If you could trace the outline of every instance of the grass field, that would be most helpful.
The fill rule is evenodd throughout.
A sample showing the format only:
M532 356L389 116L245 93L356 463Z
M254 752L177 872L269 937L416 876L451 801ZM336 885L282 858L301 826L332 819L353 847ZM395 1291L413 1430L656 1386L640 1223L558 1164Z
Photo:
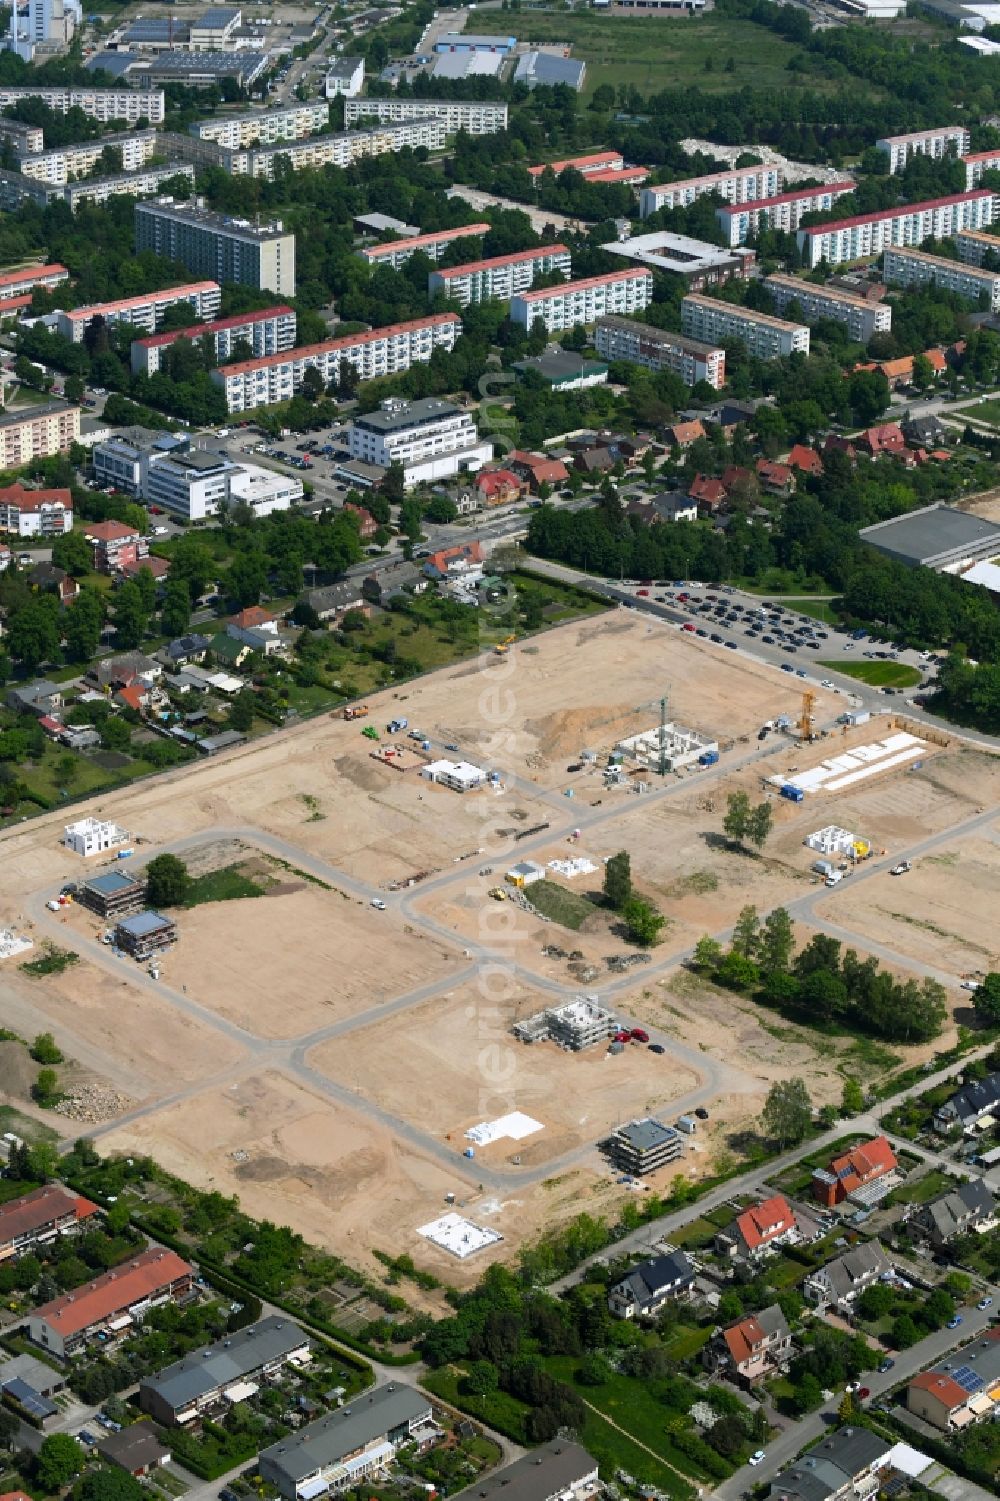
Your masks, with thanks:
M790 598L782 598L780 602L784 608L800 614L807 615L825 624L836 625L839 621L839 617L826 601L814 599Z
M959 417L977 419L984 423L1000 426L1000 399L987 399L954 410L953 416Z
M551 881L543 880L533 883L524 893L531 905L554 922L575 931L594 913L595 907L588 899Z
M32 1118L21 1113L10 1105L0 1105L0 1132L13 1132L30 1144L42 1142L51 1143L58 1140L59 1132Z
M748 86L786 89L797 81L804 87L825 92L838 87L833 81L811 73L792 75L787 71L789 60L800 51L773 33L748 21L712 16L684 21L621 17L584 12L551 14L521 11L516 19L519 40L572 43L573 56L588 63L583 93L586 98L601 84L634 86L644 95L682 86L723 94Z
M244 874L235 864L203 875L192 877L184 903L184 908L191 908L205 903L255 897L265 895L265 888Z
M916 686L922 680L918 670L905 664L891 661L877 661L845 662L841 660L820 661L819 666L825 669L832 669L873 687L891 687L904 688Z

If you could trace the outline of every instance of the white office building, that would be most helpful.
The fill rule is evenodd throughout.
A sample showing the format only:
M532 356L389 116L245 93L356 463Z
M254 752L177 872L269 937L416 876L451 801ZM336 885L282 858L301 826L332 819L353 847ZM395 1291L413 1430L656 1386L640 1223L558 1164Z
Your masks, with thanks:
M58 311L56 315L56 332L74 343L82 343L87 326L97 317L107 324L127 323L140 330L152 333L158 328L167 309L182 303L190 305L192 318L200 321L211 319L220 311L221 289L216 281L204 281L101 304L90 305L67 311Z
M348 432L348 444L351 457L368 464L387 468L396 461L403 466L405 486L452 477L459 473L476 470L492 458L492 443L480 441L472 415L452 403L434 398L411 402L392 398L382 403L380 410L354 418Z
M808 327L729 303L694 294L683 298L681 305L682 328L685 334L697 339L715 342L730 339L743 343L748 352L764 360L798 353L809 355L810 333Z
M345 124L349 127L371 119L384 123L439 118L444 121L447 134L452 135L461 130L473 135L496 133L507 129L509 105L495 101L422 99L423 98L367 98L348 98L345 103Z
M82 21L82 8L80 0L22 0L12 0L10 19L4 47L28 63L32 63L39 48L58 51L67 49Z
M387 265L398 271L414 253L422 252L435 262L439 260L448 246L458 239L482 236L489 232L491 226L485 220L451 229L410 236L364 248L358 254L373 267Z
M771 197L744 203L728 203L716 209L716 215L728 243L732 247L744 244L752 236L757 236L763 229L789 233L796 232L805 213L831 211L835 206L838 198L853 191L856 185L853 181L846 180L819 187L788 191Z
M51 110L64 114L73 108L79 108L86 114L102 122L123 120L130 124L146 119L151 125L162 124L165 112L164 94L162 90L89 88L76 86L62 87L0 86L0 109L16 104L28 98L38 98Z
M886 283L907 287L933 285L967 298L978 306L983 298L988 299L988 305L995 313L1000 307L1000 273L982 269L947 258L911 249L888 248L884 255L883 272Z
M866 343L874 333L891 331L892 307L888 302L873 302L863 297L835 288L819 286L790 275L774 274L767 277L764 284L773 296L778 314L782 316L791 302L797 301L807 322L814 323L826 318L843 324L852 339Z
M653 275L647 268L625 270L565 283L561 286L534 290L518 294L510 300L511 320L529 329L540 320L548 333L584 324L592 324L600 317L610 314L626 316L645 309L652 299Z
M972 191L826 223L799 230L796 237L803 263L811 268L823 261L835 265L876 257L890 246L918 246L927 238L952 238L962 230L981 229L994 221L994 196L987 188Z
M464 307L472 303L495 299L507 299L532 287L536 277L555 272L568 281L571 270L571 258L568 250L563 244L552 244L493 258L437 269L428 275L428 295L433 296L440 293Z
M286 400L300 390L306 369L317 368L325 384L339 381L343 362L351 364L360 382L400 373L414 364L428 361L436 348L452 350L462 326L456 314L446 313L367 331L250 360L225 365L212 372L211 379L223 388L229 413L237 413Z
M167 350L181 338L195 342L211 339L214 363L221 365L232 359L234 350L243 342L249 346L255 359L294 348L296 332L296 313L291 307L283 305L254 311L177 330L166 331L133 341L130 349L132 373L152 376L160 369Z
M639 322L615 316L609 316L598 319L595 334L595 346L599 355L606 360L626 360L655 371L668 370L677 375L689 386L703 380L717 390L725 385L725 352L722 348Z
M325 98L329 100L341 95L348 99L358 96L363 89L365 76L365 64L363 56L344 56L334 60L326 74L325 81Z
M688 206L705 194L716 194L731 203L741 203L775 196L781 192L784 185L783 175L776 166L761 165L743 168L735 168L698 177L642 188L640 195L640 214L643 219L661 209Z
M280 108L257 110L196 122L188 127L190 134L200 140L212 141L229 148L238 148L257 144L264 145L285 141L294 141L313 134L329 125L329 104L323 101L307 101Z
M969 152L971 141L969 130L965 126L952 125L877 139L874 148L887 156L890 175L900 172L914 156L919 155L941 158L948 155L963 156Z
M142 166L157 152L158 138L155 130L149 129L131 134L113 135L26 156L18 164L22 175L53 185L65 185L73 178L84 176L98 166L106 148L112 148L121 153L122 171L132 173Z

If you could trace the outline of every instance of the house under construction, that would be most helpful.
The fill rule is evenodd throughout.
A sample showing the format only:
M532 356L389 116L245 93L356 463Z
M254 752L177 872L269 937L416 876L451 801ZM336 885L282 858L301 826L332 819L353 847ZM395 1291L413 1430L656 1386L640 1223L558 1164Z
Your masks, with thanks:
M615 752L640 766L658 770L663 762L666 772L696 764L704 754L718 753L718 744L707 736L670 722L666 722L619 742L615 747Z
M570 1051L580 1051L606 1041L616 1033L618 1025L613 1015L598 1004L597 996L583 996L561 1006L547 1009L535 1014L524 1021L515 1023L513 1029L514 1035L520 1040L528 1043L549 1040Z

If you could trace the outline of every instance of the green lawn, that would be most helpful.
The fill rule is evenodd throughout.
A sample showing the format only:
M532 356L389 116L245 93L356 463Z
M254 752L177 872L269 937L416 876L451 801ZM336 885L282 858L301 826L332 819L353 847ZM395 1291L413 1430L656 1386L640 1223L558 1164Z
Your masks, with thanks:
M807 615L825 624L834 625L838 624L840 618L827 602L822 600L784 597L779 601L785 609L801 614Z
M12 1106L0 1104L0 1133L13 1132L29 1143L56 1142L59 1137L59 1132L32 1118L22 1114Z
M198 876L192 877L186 898L183 904L185 908L192 908L205 903L263 896L267 888L246 876L236 864Z
M588 899L549 880L542 880L530 885L524 893L531 905L554 922L575 931L598 909Z
M1000 426L1000 400L991 398L955 409L954 415L958 417L978 419L984 423Z
M917 669L901 663L890 661L857 661L825 660L818 664L821 668L832 669L873 687L891 687L906 688L916 686L922 678Z
M952 1180L943 1171L934 1168L919 1178L909 1180L892 1192L891 1203L906 1203L925 1204L948 1190L952 1185Z
M797 85L816 91L837 90L835 81L808 71L798 75L788 73L788 62L800 49L752 22L716 15L683 21L648 18L629 18L589 12L521 12L517 15L517 29L520 40L569 42L574 56L589 64L583 92L586 99L600 84L631 85L644 94L686 86L721 95L751 86L786 90Z

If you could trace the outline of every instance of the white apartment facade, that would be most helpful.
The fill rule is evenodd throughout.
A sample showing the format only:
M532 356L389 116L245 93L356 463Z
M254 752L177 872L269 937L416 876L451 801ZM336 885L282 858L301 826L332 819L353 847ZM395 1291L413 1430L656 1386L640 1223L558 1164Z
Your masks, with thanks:
M884 254L883 275L888 283L907 287L933 285L967 298L978 305L984 294L989 300L989 308L995 312L1000 308L1000 273L982 269L943 257L910 249L888 248Z
M449 229L405 238L364 248L358 254L373 267L387 265L398 271L414 253L422 252L435 262L439 260L447 247L457 239L482 236L489 232L491 225L484 221Z
M231 149L258 144L264 145L282 141L293 141L312 134L329 125L329 104L324 101L307 101L282 108L253 111L231 116L196 122L189 127L189 133L198 139L211 141Z
M46 538L60 536L72 530L73 524L72 500L69 491L31 491L17 484L0 492L0 532L24 538Z
M480 441L472 415L449 402L436 399L408 402L393 398L384 402L379 410L354 419L348 431L348 445L351 457L365 463L386 468L397 462L402 465L405 486L452 477L460 472L478 469L492 457L492 443Z
M149 129L132 134L109 136L24 157L19 164L21 175L56 186L61 186L92 171L98 165L106 147L116 148L121 151L123 172L132 173L142 166L157 152L158 139L155 130Z
M627 316L645 309L651 300L653 287L653 275L647 268L634 268L566 283L560 286L529 291L515 295L510 302L510 319L529 329L539 320L548 332L571 328L578 324L592 324L600 317L612 314Z
M232 414L283 401L295 394L301 387L306 369L316 368L326 384L340 379L342 361L352 365L360 382L403 372L413 364L427 362L436 348L451 350L461 330L461 320L453 313L435 315L343 337L310 346L303 346L261 358L230 364L212 372L211 379L224 390L228 411Z
M867 343L874 333L891 331L892 309L889 303L872 302L862 297L837 289L818 286L793 276L776 273L767 277L764 284L773 296L777 312L781 317L792 301L799 301L806 322L813 323L825 318L843 324L852 339Z
M64 201L74 213L82 203L102 203L115 196L127 195L137 197L159 193L167 183L179 177L186 179L193 190L195 178L193 165L186 162L172 162L165 165L147 165L140 169L105 178L93 178L65 184L58 193L58 201Z
M640 216L645 219L660 209L687 206L706 194L717 194L730 203L742 203L776 196L782 191L784 184L783 173L775 166L763 165L730 170L643 188L640 194Z
M73 442L79 442L81 409L56 401L18 412L0 411L0 469L19 468L39 458L49 457L68 450Z
M388 98L350 98L345 101L345 125L349 127L372 118L382 123L437 118L444 120L447 135L463 130L472 135L490 134L506 130L508 122L508 104L493 101L459 100L434 100L392 97Z
M935 158L941 158L948 155L963 156L969 152L971 142L970 133L966 127L954 125L877 139L874 148L887 156L889 173L894 174L902 170L915 155L925 155Z
M353 98L360 94L364 85L365 73L365 62L363 56L343 56L336 59L326 73L324 86L325 98L329 100L341 95L348 99Z
M30 294L39 287L49 290L70 279L68 270L60 264L52 264L3 273L0 277L0 309L4 302Z
M472 303L495 299L507 299L532 287L537 276L558 272L567 281L571 272L571 258L568 250L563 244L552 244L502 256L435 270L428 275L428 293L431 297L439 293L465 307Z
M965 155L961 158L965 171L966 177L965 186L967 191L978 186L985 172L1000 170L1000 151L994 150Z
M129 835L114 822L98 820L92 817L87 817L64 827L63 844L73 852L85 858L114 849L127 842Z
M965 264L981 266L988 255L1000 255L1000 237L980 231L966 230L958 232L955 236L955 242L960 260Z
M677 375L689 386L703 380L716 389L721 389L725 383L725 352L722 348L632 320L608 315L598 320L595 333L595 345L598 353L604 360L627 360L655 371L668 370Z
M888 246L918 246L926 238L950 238L967 229L980 229L994 221L994 202L992 193L985 188L827 223L798 230L796 238L803 263L811 268L823 261L835 265L879 256Z
M210 320L220 312L221 291L217 282L203 281L105 303L86 306L57 314L57 333L75 343L82 343L87 325L98 316L107 324L127 323L145 332L153 333L161 322L166 309L184 303L188 304L195 320Z
M728 203L716 209L716 215L729 246L734 247L745 244L748 238L766 228L790 234L798 229L804 214L812 212L825 212L833 209L838 198L853 191L856 185L853 181L846 180L819 187L788 191L768 198L741 203Z
M39 98L53 111L66 114L71 108L80 108L85 114L103 122L123 120L130 124L146 120L152 125L162 124L165 116L165 98L163 90L63 87L0 86L0 109L30 98Z
M761 359L771 359L798 353L809 355L810 333L808 327L743 307L694 294L683 297L681 305L681 321L684 334L698 339L716 342L727 339L740 341L750 353Z
M234 350L239 343L247 342L255 359L294 348L296 332L296 313L291 307L280 305L178 330L171 330L132 341L130 353L132 373L152 376L160 369L165 351L181 338L196 342L207 337L212 340L215 361L219 366L231 359Z

